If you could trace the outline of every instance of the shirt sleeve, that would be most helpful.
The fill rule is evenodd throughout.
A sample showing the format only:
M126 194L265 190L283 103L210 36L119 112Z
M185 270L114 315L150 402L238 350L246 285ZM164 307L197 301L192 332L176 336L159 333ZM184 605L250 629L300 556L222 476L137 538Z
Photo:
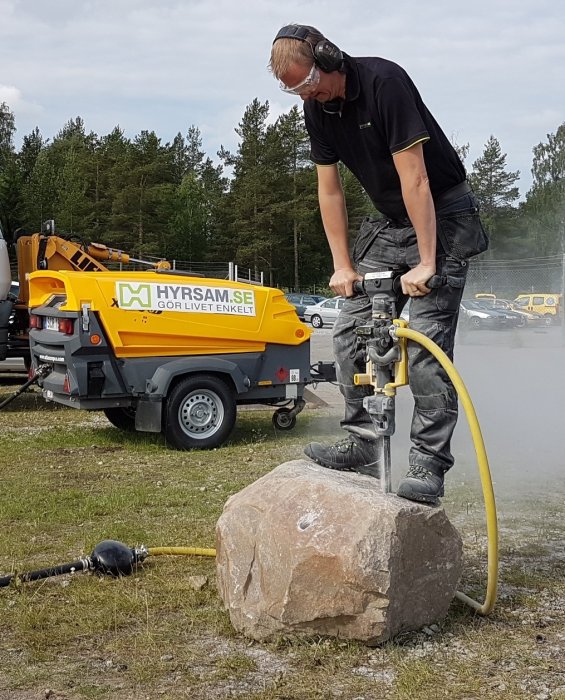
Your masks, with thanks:
M304 108L305 125L309 135L311 148L310 155L311 160L317 165L332 165L339 162L339 158L329 143L325 140L321 129L315 125L307 109L307 105L305 103Z
M393 155L418 143L427 141L430 137L418 107L418 98L412 86L398 76L384 79L377 92L376 98L377 106L384 130L389 149Z

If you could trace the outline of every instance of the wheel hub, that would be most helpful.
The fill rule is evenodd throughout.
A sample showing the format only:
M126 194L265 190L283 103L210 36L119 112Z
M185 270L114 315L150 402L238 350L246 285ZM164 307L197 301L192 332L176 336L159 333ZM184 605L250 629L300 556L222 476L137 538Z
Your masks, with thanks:
M189 395L181 406L179 412L180 422L183 429L186 433L195 437L205 437L212 434L218 429L221 424L223 416L220 399L212 392L200 392Z

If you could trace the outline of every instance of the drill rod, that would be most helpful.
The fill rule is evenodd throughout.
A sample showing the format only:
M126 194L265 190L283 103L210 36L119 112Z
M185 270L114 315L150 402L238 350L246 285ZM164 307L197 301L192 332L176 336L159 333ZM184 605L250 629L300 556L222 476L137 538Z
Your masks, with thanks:
M390 436L380 436L377 440L378 463L380 470L380 483L382 492L386 494L391 492L391 461Z

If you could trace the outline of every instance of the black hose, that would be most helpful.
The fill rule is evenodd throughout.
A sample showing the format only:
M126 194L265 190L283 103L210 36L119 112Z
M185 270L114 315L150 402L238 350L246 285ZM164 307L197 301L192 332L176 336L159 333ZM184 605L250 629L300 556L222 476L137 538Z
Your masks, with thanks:
M0 409L4 408L7 405L25 391L33 384L37 381L38 377L35 376L31 379L30 379L23 385L14 393L6 399L0 403Z
M57 566L19 574L12 574L0 577L0 587L8 587L15 578L20 582L28 582L41 580L50 577L87 570L91 567L91 561L88 559L81 559L71 563L64 564Z
M6 399L0 403L0 410L2 409L21 394L27 390L31 385L35 383L49 371L49 365L44 365L40 367L33 377L28 380L15 392L10 396Z

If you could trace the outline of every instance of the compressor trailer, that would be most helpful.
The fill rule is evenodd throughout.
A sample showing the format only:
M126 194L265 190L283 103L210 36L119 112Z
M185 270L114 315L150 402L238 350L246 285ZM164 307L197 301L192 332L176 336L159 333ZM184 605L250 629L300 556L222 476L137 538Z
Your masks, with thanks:
M168 270L150 270L139 272L93 271L89 272L41 270L28 274L29 288L31 372L38 373L38 383L45 399L79 409L103 411L112 424L122 429L164 433L167 442L176 449L212 448L223 444L234 426L237 404L263 404L277 406L272 420L278 429L291 429L304 405L304 390L308 383L335 379L333 364L310 365L310 329L299 321L294 308L277 289L236 282L197 277Z

